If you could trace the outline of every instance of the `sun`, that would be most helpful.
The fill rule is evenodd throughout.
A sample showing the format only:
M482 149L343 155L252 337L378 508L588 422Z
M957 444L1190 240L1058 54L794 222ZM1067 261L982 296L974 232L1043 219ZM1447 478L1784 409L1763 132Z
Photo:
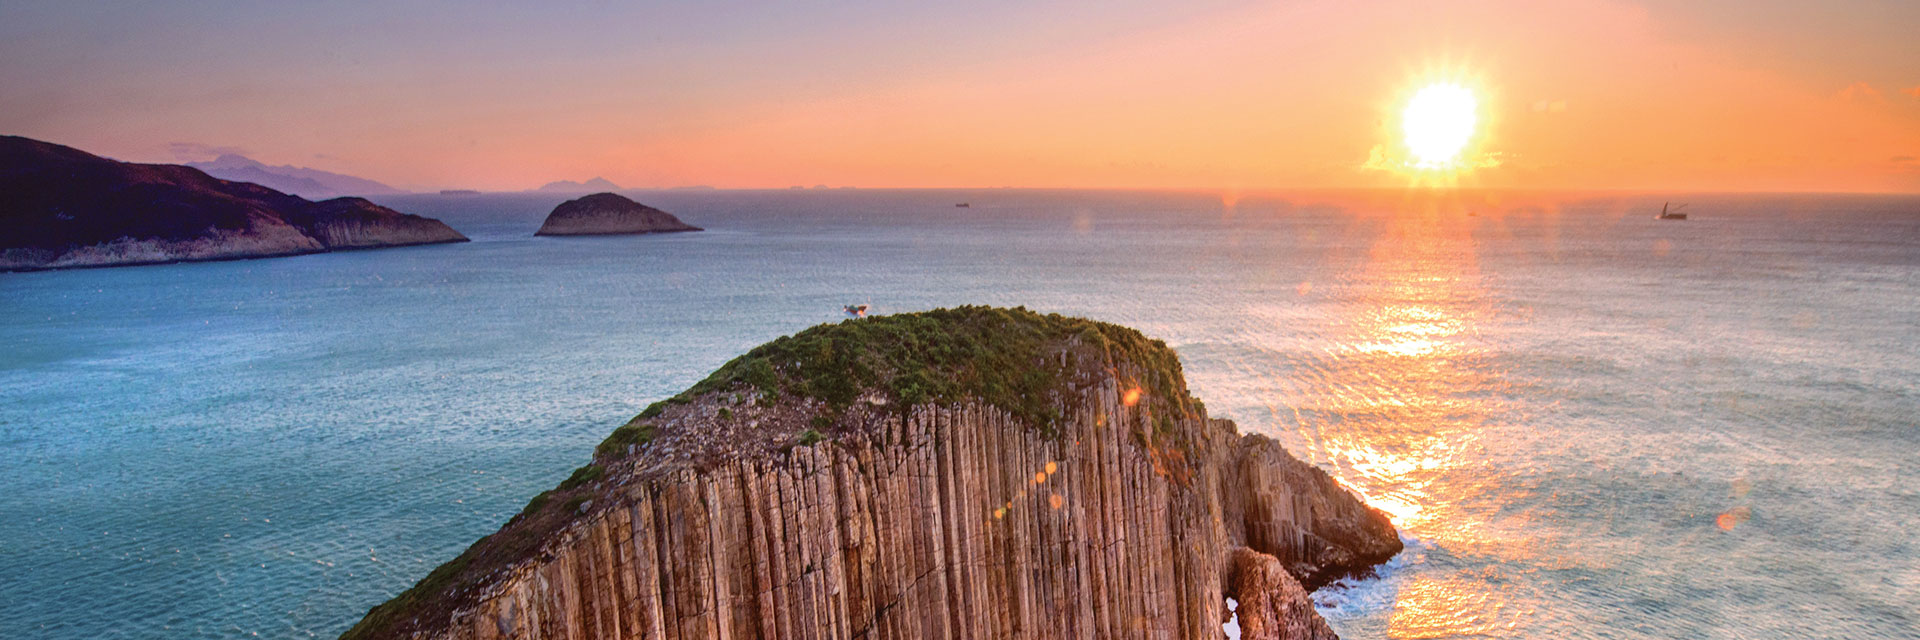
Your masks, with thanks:
M1463 86L1447 83L1437 83L1426 86L1417 92L1402 112L1402 126L1406 144L1414 158L1416 167L1424 169L1443 168L1455 164L1472 137L1477 123L1476 113L1477 101L1472 91Z

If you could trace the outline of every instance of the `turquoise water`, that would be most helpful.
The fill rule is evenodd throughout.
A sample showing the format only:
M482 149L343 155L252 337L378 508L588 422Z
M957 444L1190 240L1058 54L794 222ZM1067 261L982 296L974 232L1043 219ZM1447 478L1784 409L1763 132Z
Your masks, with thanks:
M1276 437L1395 515L1410 548L1378 577L1315 595L1336 630L1351 638L1917 637L1920 625L1920 554L1911 539L1920 497L1920 198L1691 195L1693 221L1655 222L1658 198L1524 194L1414 197L1399 193L1223 194L995 191L631 192L709 232L636 237L532 238L555 196L390 197L383 204L448 221L474 243L248 261L0 275L0 638L331 637L561 480L613 426L756 344L837 317L841 303L871 302L879 314L969 303L1017 305L1129 324L1181 351L1192 387L1214 413Z

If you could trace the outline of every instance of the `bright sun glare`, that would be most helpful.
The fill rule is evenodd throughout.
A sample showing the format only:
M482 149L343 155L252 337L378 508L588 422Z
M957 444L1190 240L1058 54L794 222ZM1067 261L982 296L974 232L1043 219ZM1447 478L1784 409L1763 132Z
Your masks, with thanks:
M1420 168L1438 168L1447 166L1456 160L1472 136L1476 122L1477 101L1470 89L1454 84L1434 84L1422 88L1408 104L1402 115L1402 124L1406 143Z

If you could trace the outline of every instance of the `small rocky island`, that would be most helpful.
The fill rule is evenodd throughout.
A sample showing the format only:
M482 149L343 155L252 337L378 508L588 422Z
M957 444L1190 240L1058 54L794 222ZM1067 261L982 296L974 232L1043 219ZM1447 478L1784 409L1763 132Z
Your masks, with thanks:
M1323 471L1293 457L1271 438L1242 434L1188 394L1177 355L1163 343L1124 327L1018 309L966 307L825 324L754 348L679 395L655 404L613 432L567 480L530 500L518 516L359 621L342 638L482 639L633 638L1217 638L1234 597L1243 639L1334 638L1306 594L1342 576L1367 573L1403 548L1392 523Z
M438 220L398 212L354 196L313 202L255 184L216 179L195 168L177 165L125 163L97 156L70 147L14 136L0 136L0 237L0 271L112 266L294 255L343 250L467 241L465 237Z
M606 235L698 231L703 229L686 224L671 214L613 193L598 193L563 202L552 211L535 235L544 236L567 235Z

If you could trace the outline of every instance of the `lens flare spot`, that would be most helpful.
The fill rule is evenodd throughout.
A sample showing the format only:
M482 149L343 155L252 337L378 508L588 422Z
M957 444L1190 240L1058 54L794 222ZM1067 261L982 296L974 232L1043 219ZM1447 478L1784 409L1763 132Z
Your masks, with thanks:
M1751 509L1744 506L1730 509L1718 515L1715 520L1716 525L1724 531L1730 531L1751 519Z
M1126 391L1122 398L1123 404L1130 407L1135 406L1139 403L1142 393L1142 389L1137 386Z
M1064 499L1061 495L1056 493L1051 495L1049 499L1050 506L1054 509L1057 510L1061 509L1064 505Z

